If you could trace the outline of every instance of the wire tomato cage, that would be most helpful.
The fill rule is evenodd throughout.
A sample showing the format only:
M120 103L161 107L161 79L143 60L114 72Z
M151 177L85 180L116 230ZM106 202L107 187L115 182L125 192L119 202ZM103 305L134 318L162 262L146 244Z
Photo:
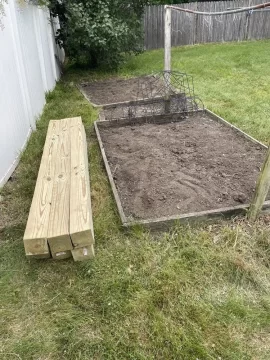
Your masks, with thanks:
M204 109L203 103L199 97L195 95L194 90L193 77L185 73L176 71L162 71L151 75L140 77L137 80L136 100L112 104L103 105L103 115L105 120L128 119L132 119L142 117L149 117L158 115L179 114L186 114Z

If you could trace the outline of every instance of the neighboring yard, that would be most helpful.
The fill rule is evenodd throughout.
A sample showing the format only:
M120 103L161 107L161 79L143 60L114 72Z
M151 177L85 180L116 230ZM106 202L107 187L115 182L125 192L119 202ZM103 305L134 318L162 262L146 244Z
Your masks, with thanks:
M69 69L54 91L47 96L47 104L21 160L19 167L1 193L0 210L0 358L4 360L115 359L239 360L243 359L266 360L270 358L270 217L265 217L252 226L243 219L194 226L177 226L168 233L152 235L138 228L128 234L121 231L119 218L105 172L92 124L97 117L97 113L75 87L77 82L112 76L135 76L162 70L163 52L159 50L145 53L128 61L118 74L95 73ZM88 136L92 197L96 240L96 259L80 264L71 261L30 261L25 258L22 240L44 143L48 120L82 115ZM195 90L207 107L263 142L270 140L270 62L269 55L270 41L196 46L173 49L173 70L185 71L194 76Z

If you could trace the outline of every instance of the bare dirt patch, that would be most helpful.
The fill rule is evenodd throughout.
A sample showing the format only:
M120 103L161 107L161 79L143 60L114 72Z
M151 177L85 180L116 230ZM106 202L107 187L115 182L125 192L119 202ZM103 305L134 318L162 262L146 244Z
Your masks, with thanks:
M197 113L180 122L157 124L150 123L146 124L99 128L101 136L114 180L119 193L123 208L126 216L136 219L150 219L173 215L178 215L233 206L249 202L254 192L256 180L266 152L265 148L245 138L229 127L212 119L203 113Z
M130 101L149 97L153 97L159 94L160 88L160 83L156 80L154 76L143 76L145 77L140 77L128 79L124 79L114 78L108 80L100 81L95 81L81 84L80 87L90 100L93 104L100 105L121 102Z

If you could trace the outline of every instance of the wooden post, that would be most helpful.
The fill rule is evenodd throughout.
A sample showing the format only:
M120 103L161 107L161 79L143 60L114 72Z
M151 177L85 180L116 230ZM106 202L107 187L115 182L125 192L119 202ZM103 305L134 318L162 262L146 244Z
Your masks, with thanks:
M264 162L261 172L259 175L257 182L254 196L250 207L248 216L251 221L255 221L259 214L262 208L264 202L268 193L270 186L270 147L269 145L265 161Z
M165 27L164 32L165 30L164 41L164 47L165 51L164 62L164 71L170 71L171 69L171 8L167 6L165 6Z
M164 41L164 71L165 93L166 91L165 98L165 111L166 113L170 111L170 82L171 60L171 9L168 5L164 7L165 12L165 16Z

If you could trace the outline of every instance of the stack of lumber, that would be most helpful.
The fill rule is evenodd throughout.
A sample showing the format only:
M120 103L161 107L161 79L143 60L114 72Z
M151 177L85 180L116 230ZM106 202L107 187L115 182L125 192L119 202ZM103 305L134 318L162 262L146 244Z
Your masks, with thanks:
M23 241L27 258L45 258L64 259L72 256L75 261L85 260L94 257L94 236L91 205L90 184L88 166L87 146L85 130L80 117L60 120L50 120L39 171Z

